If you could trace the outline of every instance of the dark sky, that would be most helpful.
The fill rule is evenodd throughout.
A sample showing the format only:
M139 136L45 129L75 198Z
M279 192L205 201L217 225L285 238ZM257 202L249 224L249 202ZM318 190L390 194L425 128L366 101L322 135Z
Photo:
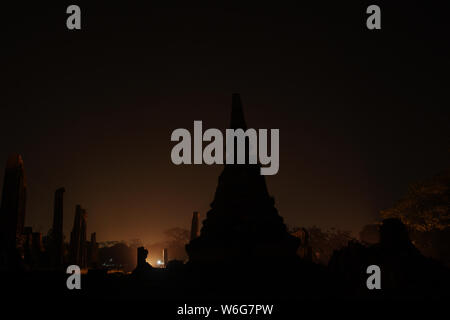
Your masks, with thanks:
M164 230L177 226L189 228L192 211L199 210L203 218L213 197L221 166L175 166L170 161L171 133L175 128L188 128L192 133L194 120L202 120L204 128L226 128L229 121L232 92L241 92L247 123L251 128L280 128L280 172L267 178L269 191L275 197L276 206L288 225L336 227L356 232L365 224L376 220L379 210L390 206L403 195L410 183L436 174L449 165L449 19L440 2L396 1L396 5L382 2L338 3L294 6L240 7L150 7L120 1L116 3L96 1L96 5L79 3L82 11L82 31L66 30L66 8L71 2L50 6L43 2L2 9L1 81L3 90L0 107L0 164L14 151L23 155L28 183L28 195L26 224L46 233L52 222L53 191L60 186L66 187L64 228L67 237L72 226L75 204L81 204L88 211L88 232L97 232L98 241L140 238L146 243L162 239ZM365 25L367 5L378 3L382 11L382 30L368 31Z

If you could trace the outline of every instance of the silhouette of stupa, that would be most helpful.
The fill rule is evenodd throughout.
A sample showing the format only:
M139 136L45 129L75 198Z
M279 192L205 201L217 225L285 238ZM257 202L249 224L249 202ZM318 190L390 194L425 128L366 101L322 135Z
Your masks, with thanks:
M296 257L296 252L299 245L299 239L289 234L283 221L274 205L274 199L269 195L264 176L260 174L260 164L225 164L219 179L214 199L212 203L198 238L193 239L185 246L191 263L212 263L237 264L259 262L267 264L281 262L287 259ZM231 129L247 129L239 94L233 94L232 98Z

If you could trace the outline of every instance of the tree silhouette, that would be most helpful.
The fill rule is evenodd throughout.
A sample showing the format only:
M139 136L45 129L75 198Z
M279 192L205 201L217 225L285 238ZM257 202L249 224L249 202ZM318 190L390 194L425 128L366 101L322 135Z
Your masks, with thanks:
M434 229L442 230L446 228L450 227L450 170L448 170L430 179L411 185L405 197L398 202L394 207L380 212L383 219L392 218L399 218L405 224L411 228L420 231L430 231Z
M190 236L189 230L178 227L174 227L174 228L169 229L164 232L167 237L169 241L169 242L185 244L189 242Z

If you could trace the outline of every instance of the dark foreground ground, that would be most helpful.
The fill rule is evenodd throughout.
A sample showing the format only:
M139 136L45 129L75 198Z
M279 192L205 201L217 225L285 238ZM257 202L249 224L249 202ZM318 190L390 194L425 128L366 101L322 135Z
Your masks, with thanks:
M110 301L114 303L140 301L156 309L169 305L169 309L186 305L236 303L241 304L282 304L294 307L307 301L342 301L348 303L352 301L388 301L449 300L449 269L427 260L422 264L396 270L389 266L382 266L381 290L369 290L366 285L368 276L363 268L351 267L345 268L346 272L339 271L338 267L324 267L299 259L286 265L277 267L261 265L235 266L211 266L175 265L165 269L154 269L136 270L133 274L109 273L104 270L91 270L81 276L81 290L69 290L66 285L69 275L64 272L48 271L16 272L3 273L2 290L7 301L30 301L48 304L70 302L100 302Z

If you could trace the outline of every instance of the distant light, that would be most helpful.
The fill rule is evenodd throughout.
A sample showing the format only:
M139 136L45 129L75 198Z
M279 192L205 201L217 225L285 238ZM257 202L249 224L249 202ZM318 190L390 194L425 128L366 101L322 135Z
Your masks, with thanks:
M160 260L157 260L157 264L159 265L163 265L165 263Z

